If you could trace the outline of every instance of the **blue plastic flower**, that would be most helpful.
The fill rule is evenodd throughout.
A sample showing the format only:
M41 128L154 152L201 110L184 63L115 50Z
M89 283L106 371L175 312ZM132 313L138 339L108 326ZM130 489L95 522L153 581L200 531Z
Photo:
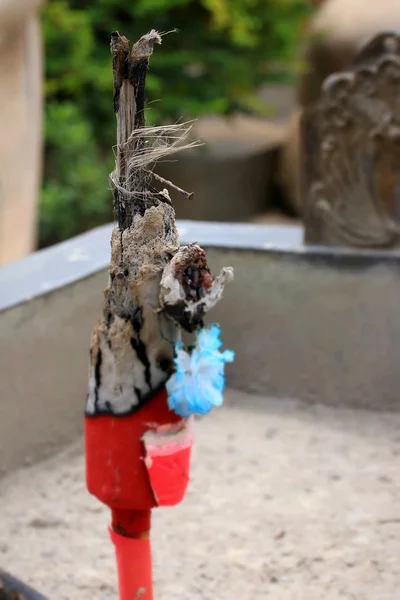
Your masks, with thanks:
M222 345L220 338L220 330L218 325L213 324L196 332L196 343L190 352L185 350L182 341L177 344L175 361L176 371L167 382L168 400L169 408L185 419L195 413L204 415L210 412L213 406L220 406L223 402L223 392L225 383L224 366L226 362L232 362L234 358L234 353L228 349L223 352L219 350Z

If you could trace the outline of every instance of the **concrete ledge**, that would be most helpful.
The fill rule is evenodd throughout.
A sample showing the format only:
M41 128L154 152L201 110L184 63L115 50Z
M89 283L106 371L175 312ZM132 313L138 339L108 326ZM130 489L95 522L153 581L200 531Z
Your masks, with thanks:
M203 223L180 221L181 242L197 241L209 250L209 260L214 270L230 264L235 268L235 281L227 288L225 300L211 314L212 319L222 324L225 345L236 351L236 361L228 370L229 386L282 398L292 397L315 403L390 410L400 410L400 322L399 313L400 283L399 274L400 252L359 252L327 248L303 248L301 227ZM105 226L0 269L0 332L2 343L2 359L0 363L0 468L6 471L48 455L80 434L87 382L87 357L91 330L101 311L102 291L106 284L111 226Z
M95 229L85 234L80 235L50 248L39 251L18 262L9 264L0 269L0 311L67 286L108 268L110 256L110 241L113 225L109 224ZM262 250L270 247L275 249L291 251L302 246L302 229L298 227L261 226L249 224L233 224L179 220L178 226L181 243L184 244L196 241L206 247Z

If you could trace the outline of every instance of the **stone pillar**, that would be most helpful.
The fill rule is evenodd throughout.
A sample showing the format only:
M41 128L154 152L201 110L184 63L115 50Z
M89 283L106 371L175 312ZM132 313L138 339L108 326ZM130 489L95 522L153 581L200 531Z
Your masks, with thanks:
M43 81L42 64L42 44L37 9L38 2L11 0L0 0L0 193L0 266L23 257L34 250L36 242L37 216L41 174L42 140L42 85Z

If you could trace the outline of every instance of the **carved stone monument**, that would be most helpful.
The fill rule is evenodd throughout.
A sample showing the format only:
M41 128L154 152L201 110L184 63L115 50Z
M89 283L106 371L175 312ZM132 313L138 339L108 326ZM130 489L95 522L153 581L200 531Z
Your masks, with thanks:
M371 0L310 0L317 8L308 25L306 39L299 49L299 53L305 65L299 77L296 88L297 105L287 128L286 141L280 154L277 178L288 203L299 217L304 215L300 195L300 120L303 110L318 101L320 97L322 84L329 75L347 70L363 43L381 32L390 30L394 27L400 27L400 0L380 0L375 2Z
M361 48L349 69L345 72L329 76L324 82L320 98L315 105L305 110L301 121L302 155L302 166L301 201L304 211L305 243L339 245L363 248L387 248L400 246L400 35L393 32L384 32L374 37Z

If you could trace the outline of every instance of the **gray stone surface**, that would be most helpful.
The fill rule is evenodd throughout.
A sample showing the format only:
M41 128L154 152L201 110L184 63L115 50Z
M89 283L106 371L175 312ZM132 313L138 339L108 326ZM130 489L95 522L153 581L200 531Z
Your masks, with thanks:
M210 318L221 324L225 344L236 351L235 363L228 366L229 384L238 389L284 398L298 398L309 402L385 410L400 410L400 320L399 305L400 291L399 266L396 260L339 255L306 255L273 251L263 253L259 252L227 250L209 250L208 255L215 272L225 263L235 268L235 282L226 289L224 300L214 308Z
M197 241L207 247L212 270L232 264L236 280L227 287L223 301L211 312L210 318L222 325L224 345L236 351L235 363L227 366L228 383L234 388L281 398L297 398L308 402L398 411L400 407L400 328L399 309L400 287L399 272L400 256L399 252L359 252L321 248L304 249L301 243L301 229L294 227L179 222L182 242ZM0 329L1 349L0 374L0 474L41 459L75 439L82 432L82 416L87 387L88 350L91 331L102 310L102 291L106 285L110 227L105 227L40 253L0 270Z
M155 510L153 528L155 596L158 600L343 600L398 600L400 585L400 470L400 415L320 407L289 401L284 402L227 391L225 406L196 423L196 440L192 465L192 478L186 499L179 507ZM108 511L86 493L81 444L80 444L49 461L13 474L0 482L0 564L48 595L50 600L117 600L113 551L107 535Z

